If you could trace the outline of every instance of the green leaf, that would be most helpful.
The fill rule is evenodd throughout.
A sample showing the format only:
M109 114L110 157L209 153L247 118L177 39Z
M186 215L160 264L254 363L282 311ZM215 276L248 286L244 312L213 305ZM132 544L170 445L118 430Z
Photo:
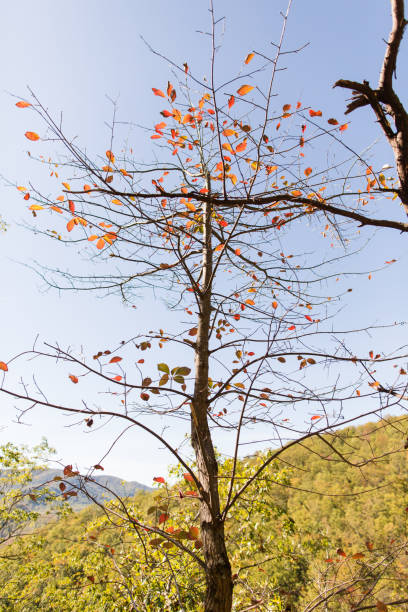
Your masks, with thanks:
M184 380L183 376L177 375L173 377L173 380L178 383L180 384L184 384Z
M191 369L187 367L177 367L172 369L171 374L174 376L180 375L181 376L185 376L191 373Z
M157 366L158 370L167 374L171 373L170 372L169 367L167 364L163 363L159 363Z
M168 374L164 374L161 378L159 382L159 386L163 386L164 385L168 382L169 378Z

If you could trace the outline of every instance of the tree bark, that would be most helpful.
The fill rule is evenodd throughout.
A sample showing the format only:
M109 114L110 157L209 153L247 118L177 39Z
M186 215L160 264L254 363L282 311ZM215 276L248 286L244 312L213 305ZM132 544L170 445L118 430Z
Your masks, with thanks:
M192 445L195 452L201 496L200 509L200 517L201 533L206 570L206 592L204 606L205 612L230 612L232 605L232 592L233 588L231 568L225 543L224 522L221 516L218 486L218 465L208 423L208 385L209 363L209 338L211 319L212 297L212 276L213 270L211 230L211 204L205 202L204 209L203 253L200 286L196 288L199 308L195 355L195 378L194 399L192 405Z

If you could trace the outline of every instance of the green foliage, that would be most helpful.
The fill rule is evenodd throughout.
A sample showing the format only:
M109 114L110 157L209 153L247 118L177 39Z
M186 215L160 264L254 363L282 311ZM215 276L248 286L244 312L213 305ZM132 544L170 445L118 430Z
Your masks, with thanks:
M332 593L320 610L348 611L372 588L371 601L389 601L403 597L408 572L406 527L408 500L405 442L408 426L405 418L392 418L380 423L345 429L335 434L313 439L287 449L279 458L271 462L261 477L251 484L231 510L226 522L226 539L234 576L234 610L241 610L249 606L274 612L304 610L311 601L319 602ZM43 527L40 533L18 539L2 549L8 553L0 559L1 609L28 612L38 610L106 611L116 609L179 611L200 611L203 599L204 574L192 555L202 558L201 535L198 528L198 501L193 483L182 467L174 467L169 474L170 485L160 477L155 492L140 492L130 499L107 503L104 510L92 506ZM233 494L258 468L269 454L264 453L237 461ZM228 497L233 463L230 458L220 462L220 492L224 504ZM173 541L168 541L160 533L166 533Z

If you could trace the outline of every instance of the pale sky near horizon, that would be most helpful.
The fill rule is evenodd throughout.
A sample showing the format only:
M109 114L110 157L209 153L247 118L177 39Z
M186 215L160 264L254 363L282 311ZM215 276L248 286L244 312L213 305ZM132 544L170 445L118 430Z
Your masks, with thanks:
M186 61L199 74L208 74L208 38L196 31L209 29L208 2L151 0L147 2L94 0L64 2L23 0L4 4L0 37L1 57L0 129L3 145L0 151L0 214L9 226L6 233L0 235L2 286L0 309L2 328L0 360L7 360L16 353L30 348L35 338L98 350L101 344L108 346L157 324L166 313L163 303L150 297L136 304L137 309L126 308L116 296L100 298L95 294L61 293L47 288L30 267L33 260L45 265L54 263L55 246L19 225L32 220L21 194L7 183L40 184L45 192L54 190L56 182L44 182L44 173L25 153L39 146L24 139L25 130L41 133L45 129L29 111L16 109L10 93L25 97L28 85L56 118L62 113L67 132L92 151L106 151L110 135L105 123L111 119L111 99L118 101L119 119L148 126L159 120L160 100L152 96L151 87L164 88L171 75L169 64L153 55L140 38L140 34L157 50L180 65ZM286 50L309 44L301 53L287 57L288 70L279 76L279 90L288 102L299 100L341 120L348 92L331 87L338 77L376 82L391 22L388 0L345 0L338 2L294 0L288 23ZM398 233L385 230L377 232L367 253L372 267L381 266L386 258L399 260L374 283L365 279L351 284L357 289L347 304L347 315L359 321L402 320L406 317L406 248ZM0 396L2 411L0 441L35 444L45 435L63 463L78 463L82 468L100 461L117 427L91 434L82 428L66 429L64 419L44 410L27 415L26 425L15 425L13 403ZM279 12L287 7L281 0L256 0L251 6L242 0L215 0L217 15L227 17L218 67L220 77L237 70L250 49L268 49L268 41L277 39L282 25ZM134 431L127 433L104 463L106 472L150 485L153 476L165 473L172 458ZM367 110L354 112L348 132L344 137L361 149L382 137ZM387 145L380 143L373 152L375 164L394 163ZM153 147L148 137L142 139L139 132L133 148L149 158ZM408 89L404 80L407 61L400 64L398 84L402 99L408 101ZM70 266L74 251L57 250L63 266ZM401 58L407 55L407 40L403 42ZM403 327L399 344L405 344ZM137 133L129 129L130 140ZM50 380L51 393L56 390Z

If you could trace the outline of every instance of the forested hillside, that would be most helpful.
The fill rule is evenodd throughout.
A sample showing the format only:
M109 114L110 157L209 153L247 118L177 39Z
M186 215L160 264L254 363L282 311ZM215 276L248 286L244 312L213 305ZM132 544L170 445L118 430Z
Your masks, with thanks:
M258 484L250 488L233 511L226 536L234 574L235 610L314 610L346 611L359 609L359 600L368 593L374 610L383 602L404 601L408 577L408 479L406 442L408 427L407 417L395 417L342 430L284 451L280 460L275 460ZM176 541L201 557L201 535L198 528L194 487L179 470L173 470L169 477L170 486L163 477L158 478L158 491L140 492L130 499L108 503L104 510L93 505L71 514L3 547L0 565L1 609L21 611L42 610L104 611L113 610L201 610L204 583L203 576L189 560L189 556L170 542L139 527L139 521L149 524L152 530L161 525ZM237 473L255 469L265 455L251 456L240 462ZM220 477L221 482L231 469L231 461L224 460ZM396 612L408 610L408 602L392 606Z

